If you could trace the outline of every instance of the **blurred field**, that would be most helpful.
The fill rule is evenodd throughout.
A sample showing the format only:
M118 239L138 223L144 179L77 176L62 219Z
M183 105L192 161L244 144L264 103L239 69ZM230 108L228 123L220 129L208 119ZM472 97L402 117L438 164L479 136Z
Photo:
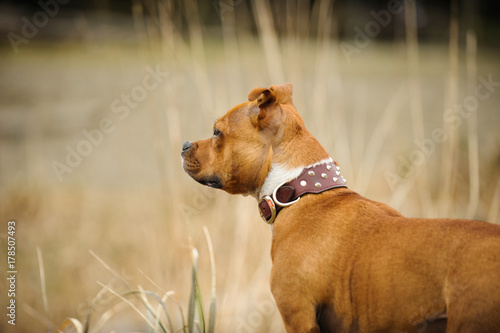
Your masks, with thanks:
M137 18L143 18L136 8L136 25L127 27L139 38L126 42L91 39L80 42L47 43L34 39L15 54L7 44L0 51L0 233L2 258L6 257L7 220L17 221L17 323L15 331L3 318L0 325L1 332L44 332L55 329L69 316L84 322L93 299L102 288L98 281L123 291L123 287L89 251L93 251L135 289L139 286L161 295L173 289L186 313L191 283L191 247L196 246L200 253L199 280L207 310L210 297L210 262L203 226L207 227L212 237L217 273L217 305L216 332L282 332L282 323L268 286L271 264L269 227L259 218L255 199L230 195L200 186L182 172L180 156L182 141L209 137L213 122L233 106L245 101L248 92L254 87L293 82L294 102L309 128L342 167L350 188L371 198L391 204L408 216L477 218L500 224L500 111L499 86L455 127L456 141L438 144L413 173L402 164L419 147L414 141L430 138L435 129L451 130L442 115L452 105L462 104L478 84L477 76L500 81L499 50L480 46L477 51L475 80L468 79L463 34L457 56L456 97L448 102L449 53L447 43L431 43L418 46L419 64L423 137L418 137L411 113L415 92L409 79L408 53L404 38L390 43L373 40L348 62L335 38L294 35L271 39L244 31L227 31L215 37L193 19L187 36L174 32L175 20L167 18L156 33L153 24L137 24ZM120 300L113 297L96 308L94 324L106 313L111 316L100 332L147 331L144 320ZM80 162L58 178L53 162L65 164L69 150L87 149ZM161 72L157 86L127 105L122 96L138 94L151 71ZM477 205L471 203L470 167L477 162L479 175ZM111 129L89 146L85 134L99 129L104 118ZM47 305L44 305L37 248L43 256ZM398 174L404 181L395 187L388 184L387 173ZM6 300L6 270L1 268L1 298ZM178 328L180 323L175 302L167 301ZM471 139L477 135L478 157L470 154ZM448 192L443 194L443 175L448 175L452 182ZM453 156L452 169L444 169L446 156Z

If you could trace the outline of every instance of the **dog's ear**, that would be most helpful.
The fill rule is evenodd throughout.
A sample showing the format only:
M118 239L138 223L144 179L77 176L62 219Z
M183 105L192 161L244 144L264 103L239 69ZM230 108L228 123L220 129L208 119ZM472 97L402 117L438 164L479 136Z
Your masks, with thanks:
M250 116L251 123L256 127L262 130L265 129L271 129L273 133L277 128L281 119L282 111L280 106L276 101L276 91L271 88L255 88L249 93L248 97L249 101L256 101L259 109L251 113Z
M256 88L250 91L248 95L248 100L251 101L258 100L258 106L260 107L273 102L276 101L281 104L293 104L292 98L293 88L292 83L286 83L281 85L271 85L270 88Z
M293 88L293 87L291 83L284 83L286 84L278 85L271 85L270 89L275 95L276 101L281 104L293 104L292 98Z
M275 101L276 100L276 96L275 92L270 89L266 88L254 88L248 95L248 100L251 101L257 100L257 105L261 108Z

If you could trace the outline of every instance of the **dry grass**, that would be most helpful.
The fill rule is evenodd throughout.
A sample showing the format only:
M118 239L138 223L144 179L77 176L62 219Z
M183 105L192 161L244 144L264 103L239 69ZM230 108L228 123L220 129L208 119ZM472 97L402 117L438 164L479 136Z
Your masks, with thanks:
M231 107L244 101L250 88L291 81L294 85L294 102L310 130L340 164L351 188L378 201L390 203L409 216L429 216L472 217L499 223L500 181L499 119L500 91L496 91L454 130L454 141L437 144L422 164L412 170L402 162L420 147L413 140L430 138L434 129L447 129L443 117L447 103L462 104L478 84L476 75L500 80L500 69L493 53L476 48L473 37L467 37L467 53L462 46L452 50L457 65L448 73L448 45L419 45L410 31L408 42L379 43L376 38L348 63L330 29L306 36L294 28L285 36L278 35L269 21L273 19L263 1L256 1L257 38L242 30L233 30L234 12L226 11L222 26L222 39L212 37L209 27L203 26L194 14L187 16L187 35L181 34L175 10L168 2L153 9L134 3L134 32L138 41L130 44L89 40L85 43L42 45L33 40L16 55L4 49L0 82L0 221L17 220L18 297L16 332L45 332L62 324L67 331L83 329L90 310L94 313L89 332L163 331L153 314L158 314L165 332L183 327L182 318L189 317L189 301L192 284L192 248L199 249L198 277L206 318L210 310L213 269L203 227L211 232L217 277L215 331L281 332L283 328L268 287L270 236L269 227L260 221L254 199L233 196L197 185L181 169L180 148L183 141L209 137L213 121ZM103 118L110 118L114 127L60 182L51 165L55 161L65 163L67 145L74 149L86 138L82 131L98 129ZM142 85L150 67L169 74L126 114L113 112L113 102ZM323 22L330 8L325 1L310 10ZM398 175L403 181L391 187L386 178L387 171ZM453 156L453 168L441 170L444 156ZM442 191L441 173L447 176L446 196ZM10 332L12 328L2 319L0 330ZM192 1L187 1L185 10L197 11ZM287 16L285 24L293 23L293 17ZM6 232L1 229L2 243Z

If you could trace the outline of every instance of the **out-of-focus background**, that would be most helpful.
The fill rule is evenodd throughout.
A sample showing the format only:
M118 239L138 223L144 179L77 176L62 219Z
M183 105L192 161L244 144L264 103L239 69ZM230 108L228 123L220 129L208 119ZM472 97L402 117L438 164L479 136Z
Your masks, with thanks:
M61 0L0 1L0 269L0 332L46 332L65 327L65 331L113 332L180 331L187 314L192 281L192 248L200 253L197 274L207 323L213 278L207 233L211 238L215 268L216 332L284 332L281 320L269 289L271 232L260 219L255 200L202 187L187 176L181 168L180 152L183 141L210 137L213 122L233 106L243 102L251 88L293 82L295 104L309 128L340 165L350 188L368 197L388 203L408 216L476 218L500 224L500 185L500 25L495 1L335 1L189 0L77 1ZM15 298L8 295L10 288L8 257L15 258ZM15 299L15 326L8 323L10 299ZM160 328L146 305L159 311ZM8 221L15 221L15 233L9 234ZM15 243L15 254L7 248Z

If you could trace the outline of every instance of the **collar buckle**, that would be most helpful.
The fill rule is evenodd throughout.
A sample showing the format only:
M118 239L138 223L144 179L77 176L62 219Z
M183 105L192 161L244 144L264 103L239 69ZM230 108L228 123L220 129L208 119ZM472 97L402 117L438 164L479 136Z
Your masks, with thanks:
M277 214L275 202L273 200L270 196L264 196L259 203L259 207L260 215L266 223L271 225L274 221L276 217Z

